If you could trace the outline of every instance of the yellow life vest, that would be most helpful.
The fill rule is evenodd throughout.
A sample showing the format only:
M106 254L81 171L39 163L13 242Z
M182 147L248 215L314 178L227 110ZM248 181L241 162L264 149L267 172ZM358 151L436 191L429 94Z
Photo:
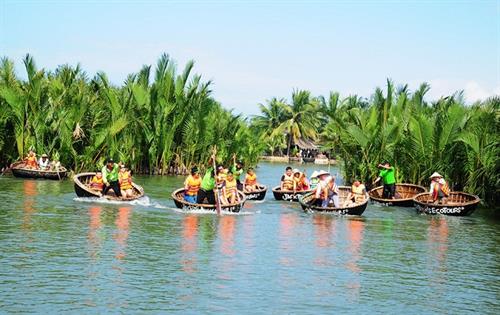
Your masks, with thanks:
M125 190L132 189L132 184L131 186L132 180L130 173L127 171L128 172L119 173L119 177L120 189Z
M95 176L94 176L91 181L90 183L90 187L97 190L102 190L103 188L103 178L101 177L100 179Z
M196 196L200 188L201 184L201 177L196 178L191 175L189 175L186 180L185 182L185 186L187 186L187 190L185 192L186 195L192 196Z
M283 182L283 186L284 190L293 190L294 184L294 177L293 175L289 176L285 174L284 175Z
M248 185L256 185L256 178L257 178L256 174L250 175L251 174L247 174L245 178L245 184Z
M355 202L361 202L365 200L365 192L364 194L365 186L362 184L361 184L357 187L354 185L351 186L351 191L354 195Z
M236 179L233 178L232 182L226 179L225 182L225 186L226 192L228 196L232 196L232 195L237 193L237 184Z

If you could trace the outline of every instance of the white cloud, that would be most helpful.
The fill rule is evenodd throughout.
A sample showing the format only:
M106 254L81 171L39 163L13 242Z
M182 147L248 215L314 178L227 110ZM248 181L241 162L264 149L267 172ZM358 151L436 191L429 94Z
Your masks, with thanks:
M427 99L431 101L436 100L442 97L451 95L456 92L463 90L466 101L470 103L483 100L496 95L500 95L500 85L495 86L493 85L489 85L472 80L467 81L455 79L445 79L440 78L427 81L429 83L431 88L427 95Z

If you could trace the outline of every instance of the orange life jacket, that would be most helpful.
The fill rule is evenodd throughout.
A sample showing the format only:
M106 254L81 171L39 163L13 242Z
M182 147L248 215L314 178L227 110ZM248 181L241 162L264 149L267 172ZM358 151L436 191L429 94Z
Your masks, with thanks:
M293 190L294 184L294 179L293 175L289 176L285 174L284 173L283 186L284 190Z
M33 167L37 167L36 155L28 155L26 164L28 165L26 166Z
M200 188L201 184L201 177L196 178L191 175L189 175L186 180L185 183L185 188L187 185L187 189L185 192L186 195L192 196L196 196Z
M256 174L250 175L251 174L247 174L245 178L245 184L251 186L256 185L257 181L256 183L256 178L257 178Z
M297 184L298 190L308 190L309 188L309 186L307 182L306 181L305 177L301 177L298 182Z
M119 173L119 179L120 189L125 190L132 189L132 178L130 174L130 172L126 171L127 172Z
M104 185L103 182L103 178L101 177L100 179L95 176L91 179L90 186L92 189L101 190L102 190Z

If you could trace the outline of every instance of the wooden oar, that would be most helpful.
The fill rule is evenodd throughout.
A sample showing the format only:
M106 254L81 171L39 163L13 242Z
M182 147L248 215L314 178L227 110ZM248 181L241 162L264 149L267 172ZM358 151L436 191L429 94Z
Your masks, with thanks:
M215 162L216 156L216 146L214 146L212 162L213 164L214 171L215 189L216 199L215 203L217 216L221 214L220 198L219 195L219 190L217 184L217 175L216 160Z

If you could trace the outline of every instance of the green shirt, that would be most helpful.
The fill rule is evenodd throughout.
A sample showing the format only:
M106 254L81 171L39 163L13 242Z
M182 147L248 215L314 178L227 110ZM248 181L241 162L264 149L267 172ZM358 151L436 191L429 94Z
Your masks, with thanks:
M119 168L118 164L114 164L114 165L111 171L109 170L108 169L106 165L103 167L101 171L103 176L103 181L104 183L108 183L112 181L118 181L119 172Z
M237 165L233 165L231 169L232 174L233 172L234 178L238 181L240 181L240 178L243 172L243 168L242 168L238 170L236 166Z
M394 167L390 167L389 169L384 169L380 171L379 176L380 177L382 178L384 184L396 184Z
M201 186L200 186L202 190L208 191L213 190L215 187L215 177L212 176L212 174L213 168L211 167L209 168L208 168L205 174L202 179Z

